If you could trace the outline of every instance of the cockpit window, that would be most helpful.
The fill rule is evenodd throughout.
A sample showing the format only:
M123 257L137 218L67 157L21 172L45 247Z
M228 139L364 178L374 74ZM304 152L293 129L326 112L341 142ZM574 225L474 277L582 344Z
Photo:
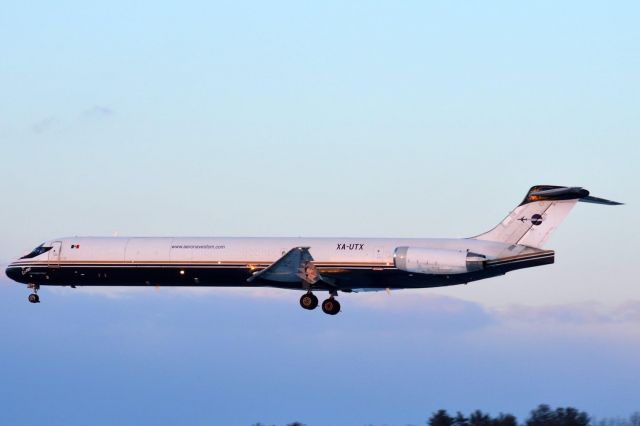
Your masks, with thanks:
M44 247L44 243L37 247L32 251L28 254L20 258L22 259L26 259L33 258L39 255L47 252L53 248L51 247Z

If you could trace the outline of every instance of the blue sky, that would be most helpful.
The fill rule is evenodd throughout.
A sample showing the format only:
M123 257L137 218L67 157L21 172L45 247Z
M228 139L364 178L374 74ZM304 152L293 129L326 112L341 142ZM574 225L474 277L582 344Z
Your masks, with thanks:
M541 183L584 186L597 195L628 203L622 208L579 205L548 244L557 251L556 264L462 287L344 297L344 312L335 319L299 310L296 293L273 291L147 291L44 289L40 306L26 305L27 289L0 279L1 415L14 424L37 424L52 414L58 424L82 423L94 411L102 422L207 423L214 411L226 424L281 423L298 419L312 425L335 423L334 410L346 424L418 424L434 409L512 411L521 417L537 403L574 404L597 415L625 415L640 408L631 397L640 378L639 292L635 266L640 120L640 7L634 2L453 3L449 2L270 2L184 2L179 5L115 1L99 5L80 2L5 2L0 13L0 190L5 201L1 215L0 264L47 239L68 235L236 235L470 236L494 226L522 197L529 186Z

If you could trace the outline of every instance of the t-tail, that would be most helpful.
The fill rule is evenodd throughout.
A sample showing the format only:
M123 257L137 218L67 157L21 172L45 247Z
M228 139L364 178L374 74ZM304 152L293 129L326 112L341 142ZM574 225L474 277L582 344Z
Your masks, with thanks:
M578 202L583 202L608 205L618 205L623 204L617 202L591 196L588 190L580 187L570 187L543 185L537 185L530 189L521 204L514 209L504 220L491 230L473 238L479 240L483 240L522 245L538 248L542 248L553 232Z

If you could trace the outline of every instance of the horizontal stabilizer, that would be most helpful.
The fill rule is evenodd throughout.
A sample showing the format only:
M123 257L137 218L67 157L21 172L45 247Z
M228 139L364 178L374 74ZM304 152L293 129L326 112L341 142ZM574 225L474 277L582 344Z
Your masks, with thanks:
M582 187L564 187L544 185L534 187L530 190L522 204L541 201L579 200L578 201L598 204L611 205L622 205L622 203L590 196L590 192Z
M587 197L580 198L579 201L582 202L607 205L622 205L625 203L622 203L605 199L591 196L585 196Z
M588 196L589 191L581 187L558 187L546 186L552 189L535 189L530 192L529 196L539 196L546 197L546 199L552 198L563 199L579 198L584 196ZM540 186L543 188L545 186Z

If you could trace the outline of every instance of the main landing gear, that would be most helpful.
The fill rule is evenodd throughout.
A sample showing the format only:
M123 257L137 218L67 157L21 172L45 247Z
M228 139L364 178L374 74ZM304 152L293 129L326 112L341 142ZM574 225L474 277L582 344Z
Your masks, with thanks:
M334 296L329 296L331 297L322 302L322 309L324 313L331 315L336 315L340 310L340 304L336 299L335 301Z
M32 288L34 292L28 296L28 298L29 302L34 303L40 303L40 299L37 293L39 288L39 285L35 284L31 284L27 286L29 287L27 288Z
M336 315L340 310L340 305L338 301L334 299L334 294L333 294L322 303L322 309L324 313L331 315ZM315 309L318 305L318 298L314 294L309 291L300 298L300 304L303 308L307 310L311 310Z
M301 307L308 310L312 310L316 308L318 305L318 299L313 293L309 292L305 294L300 298L300 303Z

